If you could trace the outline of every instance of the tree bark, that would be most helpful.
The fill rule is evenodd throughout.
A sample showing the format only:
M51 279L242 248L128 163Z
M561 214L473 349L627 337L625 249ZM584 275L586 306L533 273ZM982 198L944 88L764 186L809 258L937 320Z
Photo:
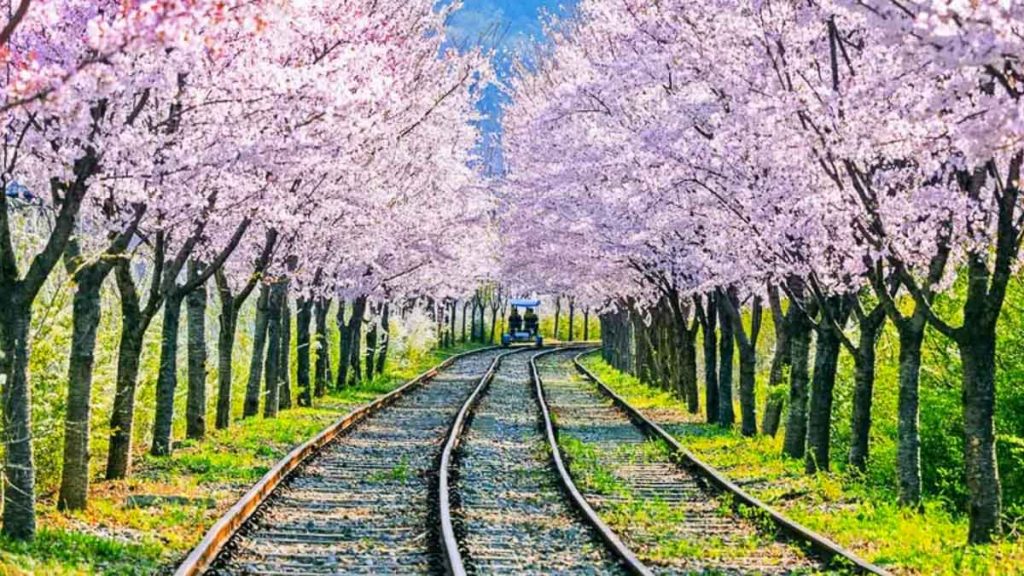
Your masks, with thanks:
M346 302L343 300L339 302L339 306L336 316L336 322L339 333L339 364L336 384L336 388L340 390L346 386L350 367L350 358L352 353L351 346L351 324L345 320Z
M207 355L205 334L206 324L207 289L205 283L189 293L186 298L187 306L187 370L188 388L186 418L186 437L192 439L203 439L206 431L206 365ZM198 264L191 260L188 266L190 279L198 275Z
M102 275L91 273L76 273L76 291L74 296L72 318L72 341L68 373L67 407L65 416L62 475L58 501L58 510L80 510L86 507L89 489L90 429L91 396L93 365L97 331L101 316L100 292L106 271L102 271Z
M561 296L557 296L555 300L555 309L553 333L553 340L559 340L560 317L561 311Z
M589 341L590 337L590 311L589 307L584 309L583 341ZM694 382L695 388L696 390L696 382Z
M489 334L489 338L488 342L493 345L495 343L495 339L496 329L498 321L498 314L499 308L492 304L491 309L491 324Z
M292 395L290 365L291 335L291 311L288 290L288 282L283 282L280 325L280 346L279 350L280 356L278 368L279 394L279 409L283 410L292 408Z
M32 445L31 420L31 390L28 379L30 346L31 302L7 302L0 308L0 350L3 354L0 374L6 375L2 393L6 423L3 429L5 447L3 529L5 536L26 541L35 535L35 472Z
M569 300L569 315L568 338L569 343L575 341L575 301L572 297Z
M267 346L268 323L270 306L270 286L264 283L260 287L254 324L253 343L243 411L243 417L247 418L256 416L259 412L261 383L263 374L264 353Z
M916 506L921 502L922 478L920 452L919 407L920 401L919 397L921 357L921 351L924 335L924 315L919 312L909 319L896 322L900 340L899 359L898 439L897 463L899 503L905 506Z
M885 317L877 313L860 320L860 332L855 362L855 383L853 401L851 427L851 442L849 454L849 464L855 469L862 472L866 471L869 454L872 403L875 374L876 342Z
M812 325L802 312L793 317L792 328L790 335L790 376L789 409L783 445L783 454L791 458L804 458L807 438L809 385L809 362Z
M741 431L744 436L753 436L757 434L755 385L756 371L756 348L762 321L763 309L760 297L754 296L751 306L751 323L749 335L745 330L739 301L734 288L719 294L719 301L725 314L722 318L723 323L729 323L735 337L735 344L739 351L741 423Z
M183 296L179 293L171 293L164 299L164 317L162 330L160 362L156 390L156 407L153 428L153 436L150 453L154 456L168 456L171 452L172 430L174 407L174 398L177 382L177 357L181 310Z
M721 334L719 358L720 358L718 393L718 417L717 422L720 426L728 428L733 426L735 419L733 404L732 384L733 374L734 333L733 326L723 302L718 302L718 310L720 330ZM722 299L720 295L716 300Z
M378 349L376 364L376 373L383 374L385 369L390 340L390 302L385 302L381 313ZM456 309L453 304L453 320ZM454 339L454 319L453 321L453 337Z
M972 325L969 316L965 315L965 336L958 342L962 361L964 426L965 441L964 452L967 485L969 492L969 543L988 543L1001 532L1001 488L997 464L994 423L995 391L995 354L996 344L994 321L989 327L981 323Z
M323 298L317 298L314 305L315 334L316 346L314 395L319 398L325 395L332 376L330 366L330 349L327 328L327 318L331 301ZM339 305L343 308L343 302Z
M134 419L134 405L144 334L148 325L147 316L142 314L128 266L124 263L118 266L115 271L120 295L122 322L118 353L118 364L116 378L116 390L110 422L110 433L106 477L109 480L126 478L131 471L132 439Z
M354 301L352 315L349 320L349 353L347 361L351 372L351 381L352 385L358 385L362 379L360 357L362 339L363 325L367 303L367 296L360 296Z
M762 425L762 433L773 437L777 434L785 404L785 393L784 382L786 369L790 366L791 353L790 340L791 327L794 315L800 313L795 306L791 306L785 314L782 310L781 303L777 287L769 286L769 302L773 320L775 339L775 346L769 376L768 391Z
M706 416L707 423L718 423L719 404L717 356L718 343L716 331L717 311L713 295L707 295L708 300L706 312L701 313L705 378ZM700 302L696 302L698 309L702 306Z
M233 366L233 355L238 313L234 305L234 298L229 291L222 290L218 279L218 291L221 308L219 315L218 350L218 390L216 420L215 425L217 429L225 429L230 427Z
M376 318L370 324L367 330L366 335L365 368L366 379L372 382L375 372L375 357L377 344L378 330Z
M824 323L818 332L815 356L815 365L811 385L807 435L807 450L805 454L805 471L809 474L822 470L830 470L830 455L831 421L835 382L841 343L834 327ZM846 316L843 310L844 305L830 302L821 305L831 307L831 313L835 314L837 325L842 326L845 322Z
M312 396L310 370L310 360L311 356L310 343L310 327L312 319L313 300L300 297L297 303L297 331L296 342L297 364L297 383L299 388L298 405L302 407L312 407Z
M273 418L277 416L280 405L280 388L279 373L281 356L282 332L281 314L282 310L283 283L277 281L270 288L267 317L267 348L264 366L265 393L263 418Z

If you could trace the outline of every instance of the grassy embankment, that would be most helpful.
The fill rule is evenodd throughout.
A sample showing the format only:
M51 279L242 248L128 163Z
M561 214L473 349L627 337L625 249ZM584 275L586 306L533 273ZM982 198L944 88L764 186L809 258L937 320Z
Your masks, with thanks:
M589 356L584 361L603 381L633 405L660 423L683 444L706 462L717 468L754 495L797 521L897 574L948 575L999 575L1024 573L1024 543L1010 537L992 546L967 546L967 518L951 508L949 502L938 496L927 496L920 512L902 509L896 505L895 480L878 473L861 476L841 470L809 476L804 474L802 461L781 459L782 432L775 438L763 436L745 438L735 429L727 429L703 423L703 415L688 415L683 404L670 393L642 383L633 377L615 370L597 356ZM836 412L834 427L846 426L848 419ZM846 453L836 451L835 458L842 459Z

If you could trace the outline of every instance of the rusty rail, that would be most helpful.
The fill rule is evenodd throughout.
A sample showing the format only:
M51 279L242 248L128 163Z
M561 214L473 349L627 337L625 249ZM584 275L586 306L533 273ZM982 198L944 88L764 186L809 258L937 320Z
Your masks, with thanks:
M354 410L330 425L313 438L295 448L272 468L229 509L207 532L203 538L176 570L175 576L195 576L203 573L212 563L228 542L282 482L303 463L340 435L368 417L429 380L461 358L496 348L486 347L455 355L391 392L364 406Z
M840 561L859 573L883 576L892 576L888 571L865 560L822 535L784 516L731 481L716 469L699 459L676 439L617 394L579 361L581 357L596 352L598 348L580 352L573 360L577 370L596 384L599 390L611 399L616 406L627 414L631 420L649 436L663 440L670 446L679 464L689 472L699 474L720 490L731 495L733 499L766 515L783 532L795 539L806 542L817 556L828 563Z

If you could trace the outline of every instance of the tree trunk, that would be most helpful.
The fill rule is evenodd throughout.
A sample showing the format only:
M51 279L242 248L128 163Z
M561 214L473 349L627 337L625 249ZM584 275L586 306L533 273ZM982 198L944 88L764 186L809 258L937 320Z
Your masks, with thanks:
M352 376L351 380L353 385L358 385L362 379L360 356L362 339L363 325L367 303L367 296L360 296L354 302L352 315L349 320L349 354L348 361Z
M921 352L925 327L923 313L919 312L910 318L896 323L900 339L899 360L898 438L897 462L899 503L905 506L916 506L920 504L922 484L919 419L919 383L921 360Z
M719 401L717 359L717 349L718 345L716 332L717 312L713 296L709 295L706 313L703 316L702 328L703 334L703 345L705 376L705 386L707 423L718 423Z
M589 307L584 309L583 339L585 341L589 341L590 337L590 312ZM695 387L697 382L694 382Z
M327 329L327 317L330 306L330 301L319 297L315 299L314 310L316 352L314 370L315 375L314 394L317 398L323 397L331 380L330 359L330 350Z
M720 426L728 428L733 426L735 419L733 404L732 384L733 374L734 332L732 323L724 307L724 303L718 302L719 323L721 335L720 344L720 354L718 397L718 417L717 422Z
M752 437L757 434L755 385L756 369L756 354L754 346L739 346L740 390L741 420L741 431L744 436Z
M205 420L206 412L206 363L207 357L205 333L205 327L207 299L207 290L204 283L186 296L187 308L187 371L188 387L186 417L186 437L192 439L201 439L205 436L206 426ZM198 264L191 260L188 265L190 278L198 274Z
M697 381L697 368L696 345L695 339L696 329L689 330L684 327L686 335L683 339L679 353L680 359L680 377L687 404L688 413L695 414L699 413L699 395Z
M555 310L554 323L553 332L554 330L553 339L555 340L559 340L560 316L561 312L561 296L556 297L555 304Z
M491 308L491 323L488 342L493 345L495 342L495 336L497 323L498 311L499 309L493 306Z
M824 328L818 332L814 371L811 384L807 434L807 450L805 454L805 471L809 474L822 470L830 470L830 438L833 395L841 343L833 328Z
M870 343L865 342L865 333L862 328L858 350L855 360L855 381L853 401L851 427L851 442L849 454L849 465L860 472L866 471L869 452L869 442L871 422L871 413L875 367L875 351L873 338Z
M470 306L470 302L464 302L462 306L461 338L461 342L463 343L467 342L467 312Z
M173 291L164 300L164 316L161 341L161 352L156 391L156 403L151 450L152 456L168 456L171 452L173 415L174 411L174 398L177 382L177 357L181 310L183 295Z
M367 381L372 381L375 373L375 357L377 344L378 330L376 318L370 324L367 330L366 335L365 366L365 372Z
M376 363L376 372L379 374L384 374L390 339L390 302L384 302L380 322L380 329L377 358ZM453 305L453 326L452 330L454 339L454 316L456 309Z
M239 314L234 308L233 298L229 296L220 300L220 326L217 335L217 419L216 423L217 429L223 429L231 425L231 378L233 370L232 364L234 360L234 334L239 321Z
M454 346L456 342L456 328L457 306L457 302L453 300L451 303L449 322L449 341L452 346ZM382 338L386 344L387 339L387 328L384 326L384 335L378 335L378 339ZM386 314L387 304L384 304L384 312ZM378 343L378 347L380 347L380 343Z
M292 408L292 395L290 365L291 335L291 312L288 291L288 283L285 281L282 291L280 327L280 346L279 350L280 356L278 367L279 395L279 409L283 410Z
M106 479L111 480L126 478L130 472L131 466L133 425L134 421L134 403L146 324L136 311L131 311L122 305L122 323L118 354L115 397L110 422L110 432ZM122 293L122 301L126 297Z
M853 401L851 427L851 443L849 455L849 463L853 468L862 472L866 471L868 461L872 403L875 374L876 343L885 319L884 310L880 307L875 311L859 320L860 333L855 360L855 384Z
M572 298L569 301L569 315L568 338L569 343L575 341L575 302Z
M30 349L31 302L12 302L10 295L4 295L6 300L0 308L0 349L3 355L0 373L6 377L2 390L4 423L3 429L5 453L4 483L3 530L4 535L18 540L29 540L34 536L36 526L35 503L35 480L32 444L31 409L31 390L28 378Z
M311 381L310 374L310 330L313 301L305 298L299 298L297 305L297 334L296 338L297 368L297 381L299 389L298 405L302 407L312 407Z
M994 423L995 391L995 361L996 339L994 323L974 322L965 308L965 334L958 343L962 361L963 387L964 432L965 436L964 453L967 486L969 493L969 542L973 544L986 543L1001 533L1001 488L997 465Z
M277 416L280 406L280 387L279 374L281 355L282 333L282 322L281 315L282 309L283 283L279 282L271 285L267 316L267 348L264 369L265 393L263 418L273 418Z
M270 304L270 286L262 282L260 287L254 324L253 347L250 362L243 412L243 417L254 417L259 413L261 380L268 329L268 320Z
M786 397L784 384L786 368L790 366L791 353L790 338L794 316L801 313L795 306L791 306L787 312L783 313L777 287L769 286L769 299L776 339L772 362L770 369L765 410L762 422L762 434L774 437L777 433L780 425Z
M802 312L793 317L792 331L790 335L790 376L789 409L783 445L783 455L793 458L803 458L805 454L808 421L809 363L812 325Z
M72 321L73 325L71 350L69 362L67 402L61 485L58 500L58 510L78 510L86 508L89 488L90 427L91 389L97 330L101 317L100 291L105 273L97 278L97 274L82 273L78 275L73 304Z
M216 420L215 424L217 429L225 429L230 426L231 412L233 365L233 355L238 312L234 309L234 299L229 292L220 291L221 310L219 316L218 349L218 391Z
M350 367L350 358L352 353L351 344L352 337L351 330L351 323L345 321L346 306L346 302L343 300L339 302L339 306L336 316L336 322L339 333L339 364L336 384L336 388L340 390L346 386Z

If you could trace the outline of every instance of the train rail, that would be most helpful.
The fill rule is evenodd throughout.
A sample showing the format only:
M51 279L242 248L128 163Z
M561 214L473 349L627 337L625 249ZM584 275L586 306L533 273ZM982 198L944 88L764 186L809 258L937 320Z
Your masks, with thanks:
M284 575L358 574L409 574L438 572L441 562L431 538L433 527L430 496L442 440L463 401L489 373L501 350L487 349L458 355L366 407L358 409L288 455L220 519L175 574L185 576L202 573L224 575L249 574Z
M483 380L474 395L467 400L451 433L441 464L441 512L443 534L442 541L448 574L626 574L628 568L616 551L605 546L594 526L578 513L562 492L549 464L542 415L533 397L530 364L537 351L511 353L500 358L492 379Z
M560 438L586 449L586 461L568 463L575 476L604 474L602 484L590 481L583 486L582 497L598 516L612 518L624 546L636 551L643 569L655 574L721 573L726 574L785 574L830 571L884 574L883 570L858 558L807 529L793 530L796 525L753 499L685 451L683 447L613 393L578 362L579 351L559 351L538 358L535 367L540 396L555 414ZM734 504L743 504L753 514L738 514Z

